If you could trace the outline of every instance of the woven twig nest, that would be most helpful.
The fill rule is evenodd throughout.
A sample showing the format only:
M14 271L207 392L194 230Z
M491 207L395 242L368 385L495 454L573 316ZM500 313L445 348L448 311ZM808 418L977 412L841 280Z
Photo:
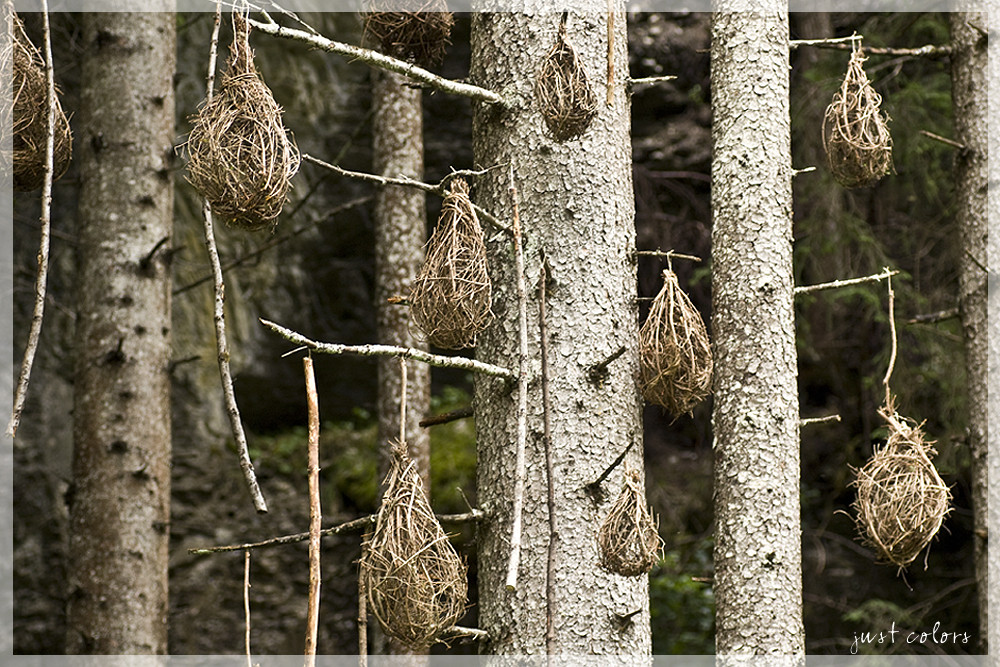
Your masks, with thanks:
M556 141L564 142L583 134L597 113L597 97L590 86L585 72L572 45L568 42L564 15L556 41L544 59L537 76L535 90L538 104L546 126Z
M656 521L649 510L642 493L640 476L635 470L628 470L625 474L621 491L598 532L598 544L600 556L600 565L607 571L626 576L637 576L647 573L658 560L662 549L662 542L658 534Z
M448 539L430 506L414 462L407 457L405 443L393 443L393 457L385 483L385 490L373 533L367 536L359 575L364 578L368 608L386 634L413 648L424 648L433 643L465 613L467 592L466 567Z
M9 62L13 73L12 89L3 91L5 96L11 94L10 105L4 104L3 133L12 132L11 153L5 151L1 159L4 173L12 173L14 190L28 191L40 188L44 184L48 129L47 98L47 83L42 56L28 38L20 19L12 9L6 17L9 38L1 56L5 68ZM57 92L54 102L55 122L53 140L53 182L61 177L67 170L72 154L72 136L68 119L61 105Z
M426 258L411 288L410 301L412 318L424 333L431 344L441 348L456 349L474 346L477 334L489 325L493 317L491 309L491 288L483 233L468 193L468 184L457 177L452 181L449 192L444 200L440 217L426 247Z
M936 453L919 425L901 416L889 405L880 409L879 413L886 421L889 435L887 441L857 473L854 485L858 488L854 505L856 526L862 541L876 550L879 559L903 568L910 564L936 535L950 509L951 494L930 460Z
M365 16L365 34L378 42L382 51L386 54L422 65L431 65L441 62L450 43L450 36L454 21L454 15L448 11L445 0L373 0L369 4L369 11ZM412 11L381 11L390 7L394 9L405 8Z
M881 108L882 98L872 87L863 68L865 57L859 47L853 51L843 83L826 110L823 125L823 142L829 167L836 180L845 187L852 188L871 186L892 170L892 141L888 126L889 117Z
M249 43L249 25L238 12L233 14L234 36L227 70L222 78L216 94L193 118L193 128L186 143L189 155L188 179L201 195L207 199L213 211L233 227L250 230L258 230L274 225L291 187L290 180L298 169L301 155L281 121L282 111L256 69Z
M713 366L711 347L703 319L688 297L680 287L675 273L668 269L663 272L664 285L652 303L649 314L639 333L640 369L640 389L645 399L665 408L676 417L688 413L711 393Z

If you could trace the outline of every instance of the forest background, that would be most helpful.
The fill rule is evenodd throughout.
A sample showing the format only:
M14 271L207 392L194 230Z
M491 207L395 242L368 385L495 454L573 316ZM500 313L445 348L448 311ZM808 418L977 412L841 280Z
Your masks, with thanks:
M947 57L871 56L866 68L892 120L895 172L872 188L848 192L835 183L822 162L821 117L847 66L847 52L801 47L792 52L791 99L794 168L818 167L795 177L795 283L801 285L876 273L885 265L903 272L895 281L899 350L893 384L907 415L927 420L926 432L938 441L936 465L953 492L955 509L924 564L922 558L903 578L855 541L852 518L844 514L853 498L851 466L862 466L882 434L876 415L890 348L884 283L866 284L796 297L801 416L840 415L842 421L802 427L802 500L805 645L809 653L846 653L855 633L902 625L920 631L946 619L949 632L977 633L961 335L958 318L909 322L956 307L960 246L953 224L953 147L926 135L952 136L951 82ZM238 554L192 556L188 548L260 539L305 530L308 514L305 475L305 402L298 363L281 357L289 346L264 332L255 319L262 315L327 341L374 343L372 188L304 164L275 234L218 230L223 260L249 257L226 275L236 389L270 514L257 516L247 498L221 401L211 328L211 284L201 238L200 205L177 160L174 247L173 488L171 526L170 652L206 654L241 652L243 560ZM709 15L649 13L629 15L631 76L675 75L670 82L635 89L632 134L638 249L672 249L704 260L673 263L682 284L708 323L711 294ZM73 166L54 188L53 259L45 333L14 455L14 632L16 653L62 653L65 640L67 494L70 484L76 178ZM654 406L644 413L648 497L659 517L666 555L649 576L654 653L713 653L711 408L707 402L676 422ZM371 170L370 71L364 66L259 35L253 38L258 64L302 150L349 169ZM316 359L323 419L323 498L326 517L347 519L375 510L378 490L374 362L340 356ZM308 569L304 544L261 551L253 562L253 650L260 653L301 653ZM947 15L926 13L792 14L792 39L863 34L866 46L916 47L949 42ZM355 645L357 537L326 539L319 652L351 653ZM462 512L475 498L473 425L466 420L432 428L432 496L438 512ZM471 167L471 105L466 99L424 94L426 180L434 182L454 169ZM177 143L182 143L203 94L211 15L182 13L178 16ZM19 351L30 317L38 223L38 197L18 195L14 203L14 340ZM68 113L78 105L79 21L72 13L52 15L55 71ZM461 372L434 370L432 410L436 413L468 405L472 380ZM469 64L469 16L458 16L447 58L436 70L448 78L465 78ZM329 13L302 17L324 33L357 44L363 34L357 15ZM651 297L658 290L662 259L642 258L639 264L639 297ZM895 644L862 648L876 651L973 652L973 647ZM474 531L465 528L458 540L470 562L470 591L475 591ZM29 35L39 43L39 17L25 14ZM428 219L435 220L441 201L428 198Z

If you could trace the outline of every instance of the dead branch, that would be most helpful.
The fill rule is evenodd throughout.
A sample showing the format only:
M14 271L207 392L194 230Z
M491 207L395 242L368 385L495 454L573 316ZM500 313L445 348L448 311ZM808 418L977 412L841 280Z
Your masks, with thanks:
M319 461L320 425L318 398L312 358L308 355L303 358L308 414L308 486L310 501L309 558L309 590L307 612L307 625L305 643L305 667L315 667L318 625L321 576L320 564L321 542L320 534L322 522L319 480Z
M840 414L834 414L822 417L808 418L800 419L799 422L800 427L809 425L825 423L838 423L842 421Z
M428 427L447 423L461 419L470 417L474 415L474 409L470 406L466 406L455 410L440 414L431 416L424 419L419 422L419 426L424 427Z
M898 270L890 270L887 268L879 273L863 277L833 281L819 284L804 286L796 286L793 291L796 296L802 294L831 289L835 289L853 285L884 280L898 274Z
M693 255L678 253L672 250L667 251L657 250L635 250L635 256L646 256L673 259L679 259L697 262L701 262L702 258Z

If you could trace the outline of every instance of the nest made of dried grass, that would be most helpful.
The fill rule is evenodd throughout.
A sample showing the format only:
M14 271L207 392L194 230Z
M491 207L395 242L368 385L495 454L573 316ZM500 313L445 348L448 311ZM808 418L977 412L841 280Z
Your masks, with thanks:
M711 346L703 319L688 297L680 287L675 273L669 269L663 272L664 285L652 303L649 314L639 333L640 373L640 389L645 399L665 408L676 417L688 413L711 393L713 365Z
M44 184L48 129L47 81L42 56L26 35L22 21L12 9L6 17L9 37L0 56L5 67L8 62L12 68L12 90L3 94L10 95L10 106L4 103L3 133L11 132L11 152L4 151L1 159L4 173L12 173L13 188L18 191L30 191L40 188ZM53 140L53 182L66 172L72 156L72 136L68 118L63 111L57 89L54 104L55 122Z
M642 493L639 473L633 470L627 470L624 475L622 488L598 532L598 543L601 566L607 571L626 576L637 576L647 573L659 559L663 544L658 534L657 523L650 511Z
M459 349L475 345L477 334L489 325L493 317L491 309L491 281L489 276L483 232L468 194L468 184L457 177L451 183L450 189L444 200L438 222L426 246L426 258L412 286L409 298L413 320L424 333L431 344L445 349Z
M442 60L450 43L450 36L455 17L447 9L446 0L407 0L401 3L397 0L373 0L369 4L369 11L364 15L365 35L377 41L385 54L426 66L437 64ZM410 11L382 11L390 7L410 9Z
M299 168L300 155L293 139L282 124L282 111L256 69L249 43L249 25L237 11L233 16L234 33L227 70L222 78L216 94L192 119L194 125L187 142L188 161L188 179L201 195L207 199L215 213L233 227L250 230L273 227L291 188L290 181Z
M863 67L865 58L860 47L853 51L843 83L826 110L823 123L823 142L829 167L836 180L845 187L854 188L871 186L892 170L892 141L888 126L889 117L881 108L882 97L872 88Z
M857 473L854 483L858 490L854 504L856 527L863 542L876 550L879 559L903 568L911 563L936 535L950 509L951 494L930 459L937 453L922 431L922 425L900 416L890 404L881 408L879 413L887 423L888 440Z
M585 72L572 45L567 40L565 18L560 24L556 41L544 59L537 75L535 89L538 104L546 126L556 141L563 142L579 136L586 130L597 113L597 98L590 85Z
M448 539L430 506L415 464L407 455L405 442L392 443L392 460L374 530L366 539L360 570L367 595L368 610L375 617L386 634L415 649L425 648L439 639L443 631L452 626L465 613L467 589L466 567Z

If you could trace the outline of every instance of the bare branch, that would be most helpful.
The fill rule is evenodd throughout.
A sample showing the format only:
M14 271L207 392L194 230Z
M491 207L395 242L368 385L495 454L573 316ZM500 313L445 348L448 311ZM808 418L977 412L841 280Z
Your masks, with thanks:
M898 270L890 270L887 268L880 273L862 277L835 281L807 286L798 286L794 288L794 294L796 295L831 289L835 289L853 285L884 280L898 274Z
M431 416L424 419L419 422L419 426L424 427L428 427L447 423L461 419L470 417L474 415L474 409L470 406L466 406L455 410L440 414Z
M958 307L954 307L931 313L918 315L908 320L906 324L932 324L954 319L959 317L959 311Z
M411 348L372 344L355 346L318 342L266 319L259 319L262 324L287 340L291 342L319 353L332 354L355 354L361 356L397 356L423 362L432 366L458 369L477 372L510 380L515 379L515 374L506 368L463 357L452 357L434 354Z
M967 146L959 142L922 129L919 133L923 135L952 147L963 151Z
M673 259L679 259L697 262L701 262L702 258L695 256L686 254L678 253L672 250L667 251L657 250L636 250L635 253L638 256L646 256Z
M840 422L842 421L840 414L827 415L829 416L810 418L800 419L799 423L800 427L814 424Z
M664 76L657 76L634 78L629 78L627 81L628 90L633 91L636 86L641 85L649 85L662 83L675 80L679 77L672 75L668 75Z
M322 50L344 56L352 60L358 60L370 66L397 73L446 93L467 97L485 103L507 106L503 98L495 92L473 85L449 80L415 65L386 55L379 52L331 40L319 35L279 25L274 22L264 23L248 18L249 24L261 33L301 42Z
M621 464L627 454L635 443L634 433L628 445L602 473L598 478L584 487L595 501L599 502L602 496L602 491L601 486L604 481L617 466Z
M252 667L251 647L250 643L251 631L250 606L249 596L250 580L250 569L251 553L249 549L244 552L244 570L243 593L245 624L245 650L247 661L247 667Z
M949 45L926 45L921 47L913 48L865 47L863 52L867 55L949 57L953 48ZM847 51L853 50L854 46L848 42L859 41L863 38L857 34L848 37L805 40L790 40L789 45L792 50L802 46L806 46Z
M321 576L320 564L321 540L321 508L319 478L320 469L319 462L320 427L318 398L312 357L307 355L303 359L308 412L308 486L310 503L309 554L309 592L308 596L305 647L305 667L314 667L315 663L318 626Z
M820 47L832 45L839 45L850 44L856 42L860 43L863 37L855 33L850 36L837 38L801 39L803 40L790 40L789 47L793 50L801 46L815 46Z
M551 409L549 386L547 308L548 266L543 251L541 259L541 273L538 283L539 321L539 338L541 369L542 406L543 428L543 444L546 472L547 509L549 533L547 550L546 587L546 651L550 656L557 653L556 619L557 611L556 589L557 549L559 541L556 518L555 473L552 451L550 415Z
M486 631L476 628L471 628L460 626L453 626L442 631L444 637L459 639L467 639L471 641L483 642L489 640L489 635Z

